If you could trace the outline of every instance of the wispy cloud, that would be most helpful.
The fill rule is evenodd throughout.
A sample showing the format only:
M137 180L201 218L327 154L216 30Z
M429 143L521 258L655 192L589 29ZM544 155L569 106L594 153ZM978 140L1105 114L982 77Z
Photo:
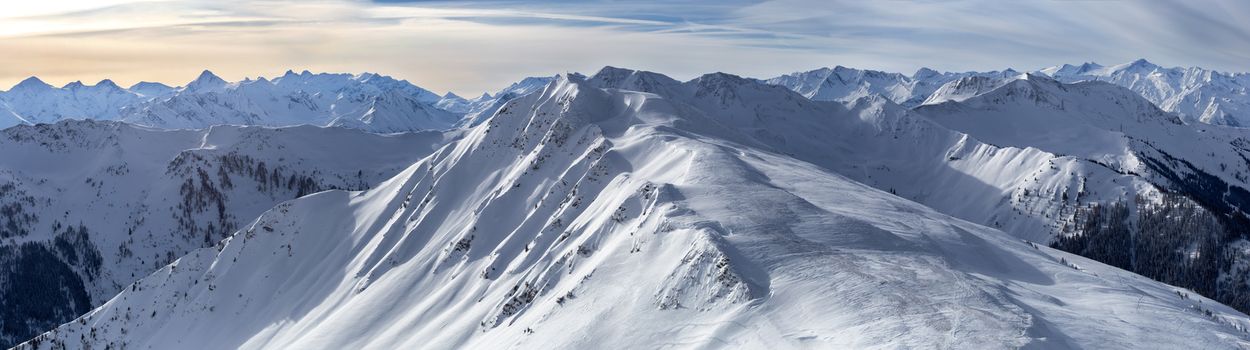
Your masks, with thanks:
M432 89L470 94L495 88L526 75L543 75L567 71L590 71L607 64L661 71L682 78L717 70L759 77L822 66L840 65L909 72L923 66L947 70L999 69L1003 68L1034 69L1053 64L1092 60L1113 63L1144 57L1166 64L1203 66L1242 72L1250 55L1250 2L1240 1L1175 2L1161 1L956 0L952 1L906 0L852 1L827 0L631 1L355 1L351 0L177 1L127 0L55 1L0 5L0 52L11 53L0 56L0 87L36 73L50 81L116 79L120 81L157 80L178 84L208 67L228 78L276 74L289 68L331 71L377 71L405 78Z

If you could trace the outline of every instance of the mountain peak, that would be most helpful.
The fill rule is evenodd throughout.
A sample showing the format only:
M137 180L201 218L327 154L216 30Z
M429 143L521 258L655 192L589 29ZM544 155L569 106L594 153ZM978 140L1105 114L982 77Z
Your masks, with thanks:
M1105 67L1093 62L1087 62L1078 66L1070 64L1063 64L1059 66L1055 66L1039 70L1040 73L1056 78L1084 76L1091 74L1096 74Z
M222 79L209 70L203 70L199 76L198 75L197 80L215 79L219 80Z
M662 86L671 86L680 85L681 83L668 77L657 73L606 66L587 80L593 86L601 88L611 88L647 92L657 92Z
M749 80L740 76L728 73L720 72L711 73L705 74L695 79L697 81L707 84L721 84L742 85L748 83Z
M52 88L52 86L46 83L37 77L33 76L25 79L13 87L11 90L40 89L45 89Z
M941 75L941 73L935 70L926 67L922 67L915 72L912 76L913 79L925 79Z
M96 88L97 87L113 89L120 89L120 88L116 83L109 79L104 79L95 84Z
M925 105L938 104L949 101L962 101L991 92L1003 86L1011 83L1024 84L1029 84L1030 75L1026 75L1017 77L980 75L968 75L947 82L939 87L921 103Z
M158 82L153 82L141 81L129 87L130 90L160 89L172 89L172 87Z
M84 85L81 80L77 80L69 83L63 86L63 89L79 89L85 87L85 83Z
M227 83L225 80L219 77L209 70L204 70L196 79L187 85L186 90L191 90L214 89L224 87Z
M1092 62L1086 62L1081 65L1078 69L1080 72L1087 72L1092 70L1099 69L1103 68L1103 66L1099 64Z
M1143 58L1144 59L1138 59L1132 62L1119 66L1117 70L1153 70L1161 67L1155 64L1150 62Z
M620 76L626 76L634 73L635 70L610 66L605 66L591 76L592 78L597 77Z

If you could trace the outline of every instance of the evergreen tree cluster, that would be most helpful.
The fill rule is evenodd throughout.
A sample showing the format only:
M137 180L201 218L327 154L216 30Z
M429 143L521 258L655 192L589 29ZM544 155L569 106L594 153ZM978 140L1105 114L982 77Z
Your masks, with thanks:
M188 237L202 237L204 246L210 246L236 230L238 225L227 209L227 192L249 181L255 185L255 191L278 198L282 197L295 198L329 189L338 189L338 186L324 185L316 179L322 175L316 172L309 174L292 171L283 165L272 166L261 160L235 152L208 156L195 152L183 152L168 165L167 174L184 178L180 191L181 199L174 212L179 231ZM357 188L345 188L350 190L367 188L362 171L357 173ZM204 214L211 215L207 224L202 224Z
M13 182L0 184L0 239L4 239L27 236L30 232L30 227L38 222L38 216L30 211L36 206L36 199L17 188Z
M1060 237L1052 243L1052 247L1094 259L1166 283L1189 289L1243 311L1250 311L1250 289L1245 271L1234 270L1236 260L1243 255L1232 242L1241 237L1247 226L1221 215L1213 213L1189 198L1176 193L1164 193L1157 204L1138 197L1134 206L1121 202L1104 205L1095 203L1076 209L1074 230Z
M87 278L93 278L98 275L102 260L101 255L88 238L87 228L81 226L69 227L50 242L28 242L17 245L0 246L0 348L8 348L89 311L92 304L83 282Z

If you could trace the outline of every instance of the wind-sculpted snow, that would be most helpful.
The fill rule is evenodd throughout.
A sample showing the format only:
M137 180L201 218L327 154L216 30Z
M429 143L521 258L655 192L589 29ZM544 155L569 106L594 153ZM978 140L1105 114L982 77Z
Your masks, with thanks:
M117 122L89 121L64 121L54 124L14 127L0 131L0 267L0 345L10 346L91 310L131 283L192 250L213 245L262 212L285 200L328 189L366 189L393 175L455 135L432 132L383 136L348 130L307 127L276 129L253 127L216 127L205 130L159 131Z
M815 102L781 88L725 74L709 74L683 84L652 73L608 69L595 76L564 75L538 92L507 102L487 120L384 183L364 191L327 191L280 204L214 247L196 250L132 285L99 308L18 348L552 348L766 347L1111 348L1234 348L1248 346L1245 330L1250 318L1225 306L1176 288L945 215L837 173L856 167L838 164L855 151L829 141L853 136L910 151L948 142L967 148L937 161L922 153L909 160L961 169L961 160L1010 153L1034 163L1055 160L1039 151L991 147L954 132L927 132L941 127L884 100L861 99L850 109L839 104ZM919 134L928 138L888 141ZM955 173L925 168L943 177Z

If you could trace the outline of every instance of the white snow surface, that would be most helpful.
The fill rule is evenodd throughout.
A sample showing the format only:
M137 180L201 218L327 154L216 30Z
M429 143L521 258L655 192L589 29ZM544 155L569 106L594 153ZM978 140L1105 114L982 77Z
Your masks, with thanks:
M607 68L593 76L562 75L539 91L504 103L490 118L375 188L359 192L327 191L277 205L215 247L196 250L132 285L97 309L22 346L26 348L405 348L779 348L1246 348L1249 317L1227 307L1179 289L953 217L856 181L917 179L891 175L889 168L933 176L939 192L1005 196L999 187L1028 176L1013 170L1048 167L1052 161L1066 161L1065 171L1086 161L1039 150L1040 139L1018 147L981 144L982 130L952 131L941 124L966 125L909 111L884 98L862 97L850 105L810 100L785 89L726 74L709 74L684 83L653 73ZM1048 89L1070 89L1032 78L991 90L1045 106ZM975 109L998 100L990 94L934 106ZM894 155L877 163L855 163L878 155ZM1102 153L1117 144L1094 140ZM1169 123L1162 118L1136 120L1142 124ZM1000 171L985 164L1014 166Z
M0 241L3 245L52 241L59 227L84 226L103 263L96 273L78 272L94 306L103 303L125 286L191 250L213 244L225 234L278 203L298 196L300 191L330 188L367 188L394 175L458 134L429 132L394 135L377 135L353 130L305 126L286 128L219 126L201 130L157 130L119 122L66 120L53 124L11 127L0 132L0 183L7 187L0 201L6 205L17 204L36 218L17 226L27 232Z

